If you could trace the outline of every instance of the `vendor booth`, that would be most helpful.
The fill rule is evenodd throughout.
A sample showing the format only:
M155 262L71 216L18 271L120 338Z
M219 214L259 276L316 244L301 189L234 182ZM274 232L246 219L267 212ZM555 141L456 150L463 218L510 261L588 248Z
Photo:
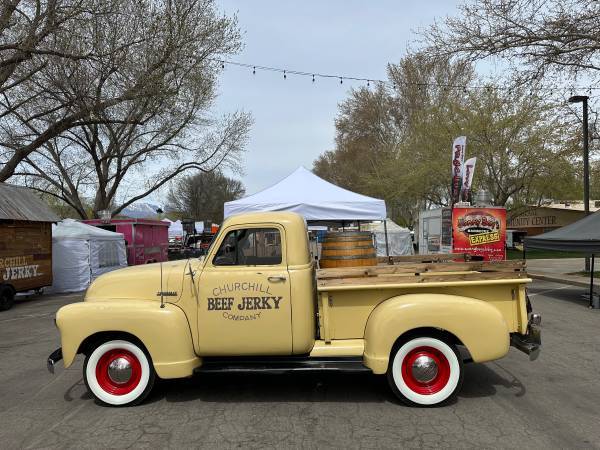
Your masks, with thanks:
M379 257L386 256L386 241L385 232L387 228L388 240L389 256L414 255L413 240L409 229L400 226L390 219L387 219L385 223L383 222L361 225L361 230L373 232L375 237L377 256Z
M568 225L534 237L525 238L525 249L538 249L577 252L591 256L590 289L589 298L591 307L599 307L594 302L593 290L594 272L594 265L595 255L600 253L600 212L596 212Z
M52 247L53 257L52 266L53 278L52 291L58 293L83 291L95 278L104 273L127 266L127 257L125 247L125 242L123 234L105 230L70 219L66 219L53 226L52 233Z
M384 221L383 255L390 255L385 223L386 213L386 206L383 200L370 197L352 192L328 182L317 176L307 169L301 166L288 176L276 184L257 193L240 199L224 203L224 217L245 213L272 211L289 211L297 213L304 217L310 228L316 226L340 226L343 230L345 225L351 222L358 222L359 226L361 221ZM313 255L320 255L320 251L311 250ZM349 259L356 259L357 255L348 255ZM344 258L340 254L331 258ZM344 254L352 252L339 251Z
M360 221L382 220L386 218L386 206L384 201L352 192L337 186L322 179L303 167L299 167L290 175L276 184L253 195L225 203L224 208L224 217L242 213L265 211L292 211L301 215L308 221Z

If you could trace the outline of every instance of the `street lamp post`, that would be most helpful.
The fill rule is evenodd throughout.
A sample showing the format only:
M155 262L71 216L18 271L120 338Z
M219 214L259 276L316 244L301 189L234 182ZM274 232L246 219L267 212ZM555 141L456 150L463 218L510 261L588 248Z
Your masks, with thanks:
M589 140L588 132L589 134L588 115L588 96L576 95L577 96L572 96L568 99L569 103L583 103L583 168L584 188L583 197L585 215L589 215L590 212L589 207ZM585 264L585 271L590 271L590 259L586 257Z

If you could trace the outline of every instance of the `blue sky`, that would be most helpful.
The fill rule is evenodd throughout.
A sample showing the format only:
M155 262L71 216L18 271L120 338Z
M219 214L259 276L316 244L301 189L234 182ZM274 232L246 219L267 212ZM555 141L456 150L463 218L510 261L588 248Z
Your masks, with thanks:
M266 0L218 0L218 6L227 15L237 14L244 47L241 53L231 59L239 62L295 70L381 79L385 79L386 63L399 61L414 38L413 30L429 25L436 18L455 14L457 2L453 0L431 0L426 2L337 0L329 1L304 0L299 2ZM254 76L251 69L227 66L220 79L219 95L213 111L217 115L241 109L252 113L254 122L244 160L245 174L241 177L249 195L275 183L302 164L310 169L315 158L324 151L333 148L337 105L346 98L348 90L358 84L346 81L318 79L314 84L309 78L288 75L286 81L281 74L258 71Z

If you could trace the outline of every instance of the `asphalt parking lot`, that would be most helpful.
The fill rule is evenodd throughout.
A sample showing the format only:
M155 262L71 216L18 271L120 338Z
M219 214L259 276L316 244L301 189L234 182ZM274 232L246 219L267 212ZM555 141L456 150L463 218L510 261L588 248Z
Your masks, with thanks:
M18 302L12 310L0 314L0 448L81 447L261 447L351 448L362 447L480 447L529 448L600 447L600 311L588 310L583 289L549 282L534 282L529 289L534 309L543 315L543 350L539 359L533 363L523 354L514 349L502 360L486 364L469 364L466 368L464 387L456 402L446 407L428 409L410 408L397 403L384 378L367 374L235 375L204 375L185 380L159 382L143 405L130 408L112 408L99 406L87 393L81 376L82 357L68 370L58 367L55 376L47 372L44 360L59 344L58 334L53 324L54 313L61 305L80 300L80 295L40 297Z

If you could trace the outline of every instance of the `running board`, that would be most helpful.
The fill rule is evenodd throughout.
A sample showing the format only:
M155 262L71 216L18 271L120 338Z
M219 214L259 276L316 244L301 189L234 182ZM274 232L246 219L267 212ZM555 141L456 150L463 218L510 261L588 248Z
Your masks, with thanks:
M194 370L195 373L246 373L250 372L273 373L277 374L281 373L311 371L363 372L371 372L371 369L364 366L362 357L324 358L296 357L272 357L268 358L262 357L251 357L217 358L207 357L203 359L202 365Z

